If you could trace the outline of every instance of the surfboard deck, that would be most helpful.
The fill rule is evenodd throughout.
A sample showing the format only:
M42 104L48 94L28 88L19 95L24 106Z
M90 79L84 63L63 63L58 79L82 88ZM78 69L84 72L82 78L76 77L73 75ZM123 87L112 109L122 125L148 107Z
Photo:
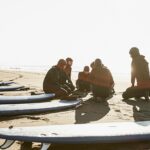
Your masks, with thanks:
M53 143L57 144L64 143L78 144L95 143L114 143L138 141L149 141L150 139L150 121L146 121L142 122L126 122L110 123L88 124L82 124L60 125L39 126L29 127L16 127L11 129L7 128L0 128L0 138L8 140L15 140L29 142Z
M0 117L7 116L22 115L33 114L40 113L44 113L54 111L58 111L74 107L81 104L81 100L79 99L75 100L53 100L49 102L38 103L20 104L4 104L0 105Z
M52 93L50 94L45 94L35 95L21 96L0 96L0 104L13 104L24 103L28 103L41 102L49 100L55 96L56 95Z

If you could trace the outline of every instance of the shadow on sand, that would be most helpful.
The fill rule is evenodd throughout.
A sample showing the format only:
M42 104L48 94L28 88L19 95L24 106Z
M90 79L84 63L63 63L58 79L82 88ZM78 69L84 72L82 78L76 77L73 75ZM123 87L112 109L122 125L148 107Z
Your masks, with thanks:
M95 102L92 98L84 102L83 106L82 106L77 109L76 108L75 115L75 120L76 120L75 124L88 123L94 121L96 121L104 117L110 110L107 100L103 102Z
M127 99L129 100L122 100L128 104L133 106L133 117L135 121L149 121L150 119L150 102L149 102L144 99L135 99L137 100L131 99Z

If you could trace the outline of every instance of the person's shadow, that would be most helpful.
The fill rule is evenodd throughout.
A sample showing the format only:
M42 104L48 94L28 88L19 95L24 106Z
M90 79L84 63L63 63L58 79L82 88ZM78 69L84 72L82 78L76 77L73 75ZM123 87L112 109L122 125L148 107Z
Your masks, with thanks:
M135 121L149 121L150 119L150 102L149 102L144 99L135 99L137 100L133 99L129 99L125 100L126 99L122 100L128 104L133 106L133 117Z
M92 98L84 102L84 104L80 107L76 109L75 114L75 120L76 120L75 124L88 123L92 121L96 121L104 117L110 110L107 100L103 102L95 102Z

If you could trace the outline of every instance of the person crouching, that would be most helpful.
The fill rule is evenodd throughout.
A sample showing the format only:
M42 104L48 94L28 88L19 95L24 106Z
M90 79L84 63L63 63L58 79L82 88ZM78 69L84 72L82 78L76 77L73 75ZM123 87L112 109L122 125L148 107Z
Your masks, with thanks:
M112 76L110 70L103 65L100 59L96 59L94 63L94 65L90 75L90 81L92 85L92 91L94 99L94 100L99 101L103 100L109 97L112 93L112 92L114 85L114 81Z
M70 94L72 90L67 84L68 84L66 79L64 83L64 78L67 78L67 76L64 71L64 70L66 66L66 61L64 59L60 59L57 64L58 65L53 66L47 73L44 79L43 84L43 89L45 93L55 93L56 97L61 97L66 96ZM72 85L71 85L72 87L74 86Z

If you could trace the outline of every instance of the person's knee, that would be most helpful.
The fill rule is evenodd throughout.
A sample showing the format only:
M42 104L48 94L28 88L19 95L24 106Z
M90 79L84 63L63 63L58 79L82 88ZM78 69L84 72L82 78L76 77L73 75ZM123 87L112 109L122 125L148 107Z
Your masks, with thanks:
M126 92L123 92L122 97L124 99L128 99L129 97Z

